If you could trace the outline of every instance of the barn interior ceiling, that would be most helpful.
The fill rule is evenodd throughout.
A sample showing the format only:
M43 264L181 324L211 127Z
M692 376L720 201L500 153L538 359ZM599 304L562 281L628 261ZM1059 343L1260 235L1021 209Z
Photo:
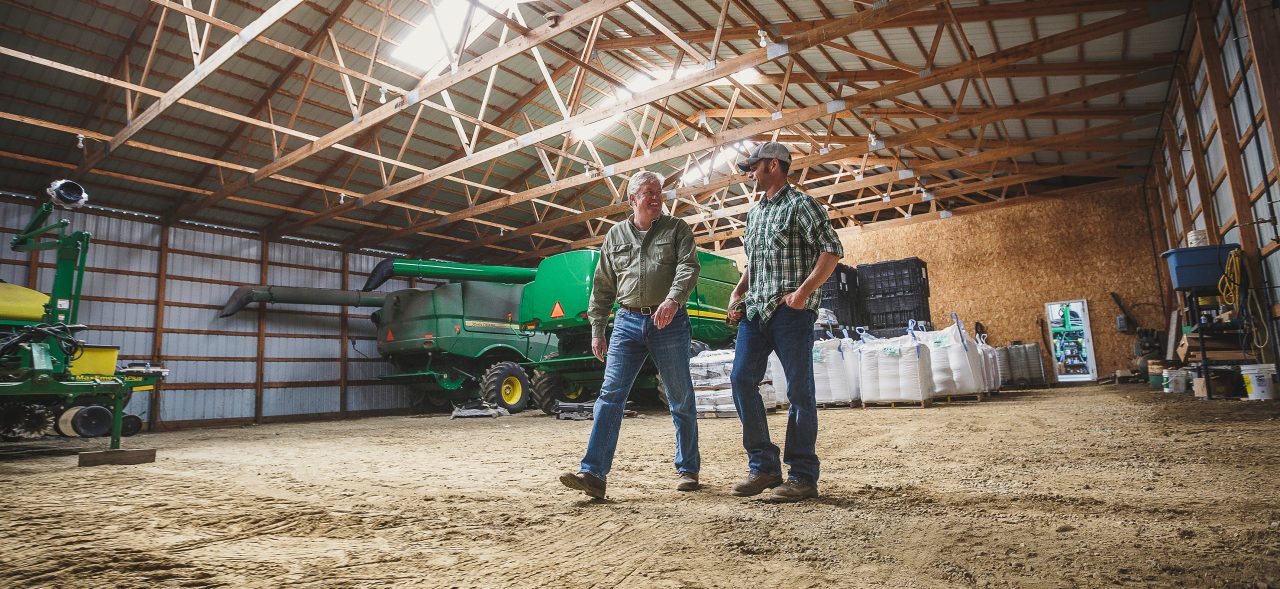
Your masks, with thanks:
M1187 14L1187 3L1126 0L878 0L594 0L587 2L488 0L156 0L6 1L1 6L0 160L7 190L32 193L55 177L83 182L98 205L154 215L170 223L194 222L423 257L528 263L563 250L599 245L610 226L626 217L625 178L641 168L666 174L670 210L693 225L699 244L708 249L738 248L754 187L732 165L759 141L782 140L794 153L792 180L827 206L837 228L944 218L964 207L1116 187L1146 176Z

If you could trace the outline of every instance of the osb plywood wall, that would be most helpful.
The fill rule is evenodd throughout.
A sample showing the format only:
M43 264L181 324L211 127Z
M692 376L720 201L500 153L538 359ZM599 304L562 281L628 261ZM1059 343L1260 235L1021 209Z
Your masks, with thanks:
M949 313L955 311L968 327L978 320L987 328L992 345L1006 345L1012 341L1043 342L1036 319L1043 318L1046 302L1079 299L1087 300L1099 376L1104 377L1130 365L1135 337L1115 330L1115 317L1120 313L1108 293L1117 292L1143 327L1165 328L1168 316L1163 313L1148 224L1140 187L1135 186L1097 193L1084 193L995 208L949 217L851 232L841 236L845 251L843 263L851 265L917 256L927 263L930 276L930 305L936 327L950 326ZM1052 371L1047 351L1044 355L1046 372Z

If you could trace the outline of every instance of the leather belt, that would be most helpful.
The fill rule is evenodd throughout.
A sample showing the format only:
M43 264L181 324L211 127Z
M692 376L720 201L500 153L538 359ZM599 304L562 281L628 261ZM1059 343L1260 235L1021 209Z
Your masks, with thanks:
M623 310L633 313L637 313L643 315L652 315L657 312L658 306L635 307L619 304L619 307Z

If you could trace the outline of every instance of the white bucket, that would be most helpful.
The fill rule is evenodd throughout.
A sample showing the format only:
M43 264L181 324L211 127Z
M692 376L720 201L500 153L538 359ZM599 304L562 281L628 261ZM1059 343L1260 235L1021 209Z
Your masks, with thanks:
M1272 383L1276 370L1274 364L1255 364L1241 366L1241 374L1250 400L1270 400L1275 398Z
M1207 234L1206 230L1200 229L1187 232L1186 237L1187 247L1195 247L1208 245Z
M1188 381L1189 375L1186 370L1178 369L1164 369L1162 373L1163 389L1163 393L1173 393L1184 394L1188 392Z

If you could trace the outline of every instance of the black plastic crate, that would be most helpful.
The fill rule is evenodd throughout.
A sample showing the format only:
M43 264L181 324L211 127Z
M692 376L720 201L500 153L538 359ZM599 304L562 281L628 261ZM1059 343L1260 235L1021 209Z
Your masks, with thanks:
M865 324L873 329L896 328L905 328L910 321L925 322L931 323L931 315L927 296L920 294L910 294L897 296L867 299L864 303L866 319Z
M855 324L857 302L856 297L856 273L851 267L840 264L820 289L820 300L819 307L830 310L836 315L838 324L847 326Z
M865 298L870 299L899 296L910 294L920 294L926 297L929 295L927 264L921 259L913 257L899 260L858 265L856 269L860 294Z
M867 329L866 333L876 338L885 339L900 337L907 334L906 325L899 327L872 329ZM932 326L927 323L922 326L917 324L917 329L922 328L927 331L932 330Z

